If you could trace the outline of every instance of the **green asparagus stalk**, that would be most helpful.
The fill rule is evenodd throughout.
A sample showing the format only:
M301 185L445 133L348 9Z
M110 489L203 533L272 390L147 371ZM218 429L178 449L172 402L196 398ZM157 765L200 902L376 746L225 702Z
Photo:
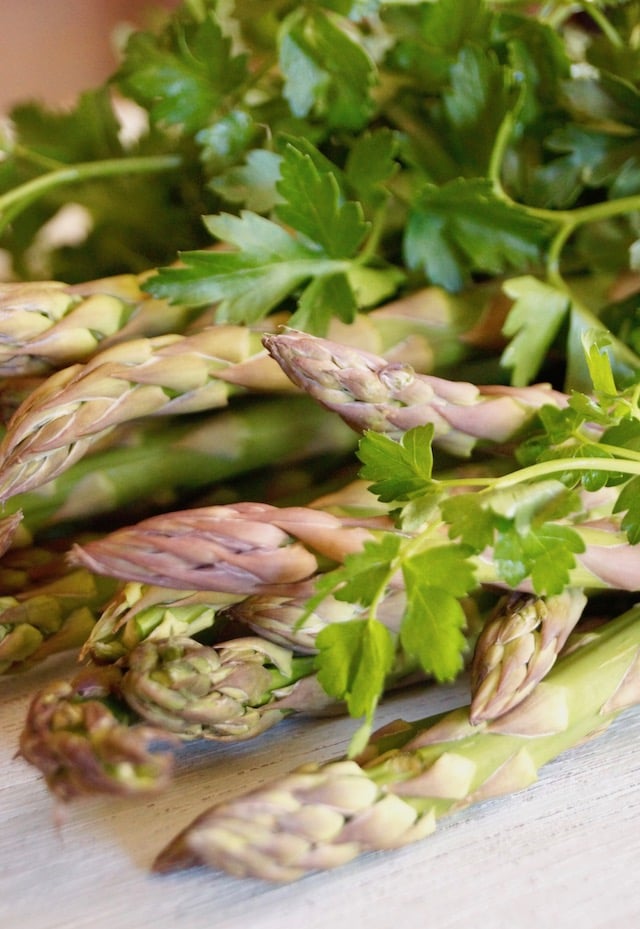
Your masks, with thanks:
M248 595L279 585L302 581L312 577L327 562L340 563L346 555L356 551L380 529L391 528L390 517L380 516L359 519L343 518L308 507L280 507L259 503L245 502L227 506L202 507L160 514L108 534L97 540L73 546L70 557L73 562L113 577L174 588L207 590Z
M313 656L300 656L293 651L256 636L242 636L213 646L203 645L186 636L147 640L135 648L126 658L127 670L122 681L122 693L130 707L149 723L175 733L185 740L202 738L219 741L235 741L254 738L292 714L331 715L344 712L344 705L327 695L317 680ZM396 687L419 679L417 663L398 652L395 665L387 681L387 687Z
M46 685L31 701L20 739L20 755L41 771L52 794L61 800L68 801L86 794L105 793L123 796L160 791L170 783L174 767L176 739L171 733L140 722L128 708L121 695L122 671L114 665L102 667L89 666L70 681L59 680Z
M434 425L434 444L451 454L462 457L469 456L477 445L508 446L521 437L543 405L567 406L567 396L543 384L520 388L498 385L477 386L473 384L419 373L409 364L392 362L362 350L298 332L265 335L263 341L269 352L295 384L327 408L336 413L357 432L372 431L383 432L396 439L413 427L430 423Z
M124 274L76 285L68 285L58 281L0 283L0 375L9 377L41 374L85 360L98 350L120 341L182 331L194 316L194 311L153 298L140 287L148 275Z
M127 669L122 682L122 692L127 702L140 718L177 734L184 740L203 738L221 741L233 741L253 738L294 712L326 711L334 703L312 677L314 686L309 687L309 678L313 676L313 658L296 656L291 651L257 637L245 636L212 646L203 645L187 637L173 637L166 639L149 639L135 648L127 657Z
M137 338L194 330L215 323L216 307L198 310L152 297L144 286L154 272L124 274L73 285L57 281L0 283L0 376L10 377L48 373L57 368L84 361L107 346ZM356 318L355 323L347 326L336 321L331 324L332 337L393 358L398 354L422 371L454 364L475 350L492 348L501 343L500 331L506 312L505 299L499 287L493 285L475 288L457 297L438 287L427 287Z
M365 542L395 530L390 516L342 517L311 507L280 507L248 503L164 513L81 544L75 544L69 554L72 561L96 573L163 586L213 590L247 595L269 592L274 586L310 580L320 570L343 563L345 556L361 549ZM571 527L582 543L568 576L568 586L588 590L616 589L622 591L637 591L640 572L640 546L631 544L621 525L623 514L598 515L598 498L593 520L586 511ZM490 547L480 554L469 556L479 585L504 585ZM446 526L433 536L435 545L446 540ZM530 592L530 581L525 579L513 588ZM611 488L606 488L607 510L612 506Z
M118 342L107 347L108 340L83 364L71 364L55 372L32 391L12 416L0 449L0 501L33 489L52 479L79 459L118 424L146 416L181 414L224 406L237 391L293 390L292 382L260 346L260 334L244 326L212 325L194 331L191 335L174 333L145 338L133 338L133 333L118 333ZM350 327L334 322L335 337L369 346L397 362L410 362L420 369L447 364L471 350L478 321L497 298L495 287L481 293L480 306L475 306L476 294L465 305L436 288L429 288L404 302L400 301L361 317ZM467 342L461 341L460 332L466 328L470 334ZM68 346L72 340L63 332L60 343Z
M218 482L276 463L282 468L315 455L347 455L355 446L353 433L345 425L304 396L253 397L228 409L167 421L143 420L131 428L119 445L91 453L41 486L10 498L4 506L5 512L21 510L25 527L34 536L43 529L69 522L83 523L99 515L121 512L129 518L131 508L142 505L152 511L178 504L185 494L215 486Z
M87 638L80 653L81 660L88 658L98 663L115 662L125 657L139 645L150 638L191 637L207 630L209 639L213 629L227 629L224 615L230 606L239 599L239 595L200 591L173 590L169 588L130 582L124 584L105 606Z
M84 569L75 569L47 583L43 583L16 595L0 597L0 673L23 671L53 654L83 646L102 609L114 595L118 585L114 579L93 575Z
M31 702L19 743L22 756L42 772L51 791L62 800L71 800L82 794L103 793L125 796L157 792L165 788L173 776L172 758L183 743L198 739L232 742L254 738L293 714L321 716L345 713L345 705L327 696L316 676L313 657L300 655L254 636L237 637L212 647L183 636L147 639L131 650L119 665L90 665L69 681L55 681L43 688ZM415 663L400 652L385 684L390 690L424 680Z
M470 668L471 703L470 718L473 723L496 718L506 713L527 697L548 673L582 615L587 599L582 591L569 588L556 596L544 598L522 593L510 593L501 598L492 614L486 622L477 640Z
M231 395L244 389L221 380L222 371L251 356L261 373L266 361L273 375L270 381L260 374L263 391L275 388L292 389L284 374L259 350L258 334L242 326L216 326L191 336L169 335L127 341L100 352L85 364L71 365L55 372L27 398L11 419L0 447L0 501L30 490L52 479L79 459L117 425L147 416L172 416L226 407Z
M108 763L108 752L124 739L127 753L135 754L136 737L141 739L140 757L146 756L150 731L174 750L180 742L201 738L222 741L236 741L255 737L292 714L329 715L346 712L344 704L328 696L316 677L314 659L255 636L244 636L208 646L192 638L205 631L208 639L219 614L234 598L127 584L112 598L80 655L91 660L89 667L66 683L57 681L43 689L33 700L21 740L23 757L43 771L54 794L68 800L81 793L102 792L128 794L163 789L171 775L168 762L132 781L126 768L122 779L119 765ZM423 679L416 662L408 659L400 651L386 682L387 689L405 686ZM118 664L105 693L94 688L103 660ZM106 748L92 727L94 715L111 735ZM151 731L139 726L143 720L152 725ZM46 713L51 704L58 708L55 714ZM85 692L87 678L93 687Z
M342 759L323 764L307 764L277 781L205 811L163 849L155 861L154 870L164 872L199 865L222 869L238 877L248 876L274 881L294 881L310 871L337 867L368 851L391 849L421 839L433 831L438 819L479 802L528 787L542 765L588 737L600 733L619 712L640 701L640 607L636 607L594 632L592 641L558 661L547 676L521 704L496 720L471 724L467 706L439 716L414 722L396 721L375 734L359 759Z

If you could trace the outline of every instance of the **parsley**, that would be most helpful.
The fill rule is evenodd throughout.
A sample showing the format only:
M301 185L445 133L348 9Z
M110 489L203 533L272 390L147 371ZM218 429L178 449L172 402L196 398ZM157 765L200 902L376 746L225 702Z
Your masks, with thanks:
M582 29L569 6L553 13L479 0L410 3L312 0L306 3L184 2L153 30L133 31L124 48L120 65L103 87L83 95L69 112L55 113L31 103L13 109L12 136L0 167L0 244L9 251L18 276L87 276L166 265L146 285L154 295L187 304L221 302L223 318L246 323L283 308L293 311L294 325L322 334L334 316L345 322L406 289L434 282L451 291L463 291L487 276L502 278L513 307L503 330L508 342L501 362L517 385L535 378L550 350L561 354L565 338L567 385L585 391L589 385L581 344L582 332L598 327L601 310L580 277L628 268L637 235L633 219L640 204L640 167L637 154L639 86L633 17L616 4L599 13L584 3L584 15L594 17L595 29ZM85 241L50 250L47 267L30 265L37 232L71 198L88 209L90 230ZM111 90L140 107L148 125L134 145L122 141ZM613 333L611 353L615 374L629 376L638 362L633 342ZM214 241L231 253L225 260L207 248ZM184 266L170 268L179 252Z

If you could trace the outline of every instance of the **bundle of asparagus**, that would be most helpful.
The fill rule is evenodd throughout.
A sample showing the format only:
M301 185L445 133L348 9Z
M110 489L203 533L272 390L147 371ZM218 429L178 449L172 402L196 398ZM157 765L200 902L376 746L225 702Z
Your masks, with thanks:
M606 308L611 278L627 268L637 235L635 20L626 8L566 5L549 16L496 4L282 4L269 12L207 0L184 3L157 33L132 36L113 84L146 112L149 130L134 153L120 140L105 87L59 121L28 109L14 113L16 141L4 153L0 227L17 276L29 277L29 246L37 229L59 209L61 188L70 182L95 223L73 258L130 270L83 283L20 280L0 285L0 580L0 673L22 671L58 650L75 648L84 668L34 695L20 740L21 756L39 768L54 796L67 800L92 791L131 796L163 789L172 778L175 756L198 738L229 742L251 738L293 715L344 711L363 719L347 759L304 767L278 783L204 813L157 857L158 871L204 863L242 874L283 881L427 835L440 816L531 782L540 764L606 725L616 713L639 700L639 608L612 615L637 592L640 495L637 329L626 301ZM434 719L396 723L368 739L377 703L392 686L454 679L469 668L469 705ZM311 473L301 499L269 498L259 477L294 462ZM361 462L360 482L317 494L313 461ZM37 578L28 567L53 538L66 556ZM199 245L205 228L216 242L174 260L174 235ZM133 223L112 225L123 198Z
M276 643L268 636L237 634L226 640L235 605L243 603L241 595L181 591L128 583L112 599L87 637L83 652L93 658L85 669L68 681L55 680L33 698L20 739L20 755L41 770L52 793L65 802L83 794L100 792L128 796L162 791L173 777L173 761L180 744L198 739L232 742L254 738L291 715L332 715L345 712L345 706L329 696L320 683L314 663L310 632L298 634L292 621L290 629L290 648ZM384 685L390 690L424 679L417 663L398 650ZM389 608L389 622L398 622L398 602Z
M402 724L372 738L359 758L297 772L283 783L204 814L157 859L160 870L205 862L239 873L286 881L314 868L335 866L368 849L389 847L421 837L433 828L434 818L471 802L528 784L540 764L603 725L611 714L639 699L632 672L637 662L637 610L609 622L586 640L573 636L590 595L599 589L636 591L637 553L622 527L617 486L580 491L578 509L555 516L558 527L570 525L580 541L562 592L546 597L534 593L528 575L520 585L505 584L495 551L485 545L474 555L475 591L513 587L481 621L471 661L471 704L441 719ZM165 744L197 738L236 739L258 734L292 712L316 712L336 704L319 685L317 658L323 631L370 620L365 602L341 597L340 589L313 597L317 581L385 536L420 537L424 527L410 531L359 482L342 495L329 495L304 508L245 503L166 512L73 547L73 560L93 572L127 582L95 627L83 651L95 661L116 662L121 674L118 694L124 708L118 725L133 751L144 757L147 724L165 735ZM381 359L322 340L289 333L265 338L270 349L324 405L336 404L348 390L358 407L355 422L385 431L395 409L406 410L406 425L438 423L433 439L456 433L448 448L469 455L478 437L502 445L539 427L535 414L543 406L566 411L570 398L548 388L478 389L416 374L405 365L400 371L406 385L414 381L428 388L397 395L397 380L380 377L372 416L366 371L387 369ZM65 724L53 728L39 708L53 699L45 693L35 700L21 741L22 753L45 772L52 789L65 797L100 788L94 775L84 780L81 764L68 771ZM139 784L119 775L118 765L105 758L89 725L74 726L75 750L84 753L90 773L102 764L103 789L127 793L163 787L168 770ZM400 644L408 594L395 569L376 615ZM612 677L590 691L591 703L582 702L587 677L610 649ZM230 621L246 625L260 637L222 639ZM476 471L461 481L464 489L502 480ZM351 369L364 361L366 369L361 392L351 392ZM447 536L447 524L427 522L428 532L440 545ZM418 657L409 653L401 664L411 681L421 666ZM512 414L492 430L495 397ZM597 443L604 430L590 422L585 425L590 441ZM400 448L406 432L395 425L395 442ZM298 351L302 350L304 376L296 375ZM309 378L309 358L322 361ZM286 811L273 803L272 796L284 798ZM344 789L354 798L355 807L340 796Z
M274 661L274 646L240 638L221 644L218 629L224 634L229 619L247 624L278 649L287 644L303 654L316 651L320 632L338 622L352 623L366 618L366 609L326 595L308 616L306 610L316 580L332 564L344 562L377 536L396 531L390 511L341 515L337 496L324 499L331 506L281 507L252 503L189 509L159 515L73 547L73 559L90 571L129 581L98 622L82 653L98 661L117 661L124 670L121 698L134 719L147 721L187 738L255 734L290 712L313 706L308 689L312 679L317 700L318 684L315 667L305 659L295 659L296 667L305 667L302 703L295 674L282 677L282 655ZM546 674L581 616L586 600L581 588L635 589L635 549L622 541L620 529L611 512L610 493L590 495L573 527L585 542L570 577L572 586L560 595L543 599L527 594L502 599L479 637L472 664L472 723L503 714L527 697ZM224 721L211 710L212 680L228 674L228 655L256 654L241 675L261 673L259 681L242 689L240 727L235 710ZM51 767L51 734L42 723L37 704L50 702L45 693L36 702L22 740L23 755L47 770ZM378 613L397 637L406 605L405 589L396 582L384 598ZM501 579L491 552L483 551L475 561L480 585L501 585ZM274 674L280 693L275 706L266 679ZM346 501L363 503L361 485L345 494ZM66 795L73 793L58 769L53 780ZM83 741L84 753L95 754L89 729ZM522 389L518 401L528 420L527 391ZM215 639L206 645L192 639L204 632ZM268 654L272 670L266 673L261 660ZM251 705L255 722L248 726L246 716ZM109 790L116 790L117 775L109 780ZM207 709L192 711L194 703ZM598 515L605 505L607 518ZM75 773L76 792L81 778Z
M598 631L589 643L561 660L523 703L495 720L472 725L467 706L435 718L407 722L399 719L373 736L360 758L345 758L323 764L308 764L277 781L205 811L157 856L155 870L168 871L203 864L242 877L248 876L274 881L292 881L311 871L337 867L368 851L392 849L423 838L434 830L437 820L470 805L530 786L542 764L588 737L600 733L620 711L640 701L640 613L636 606Z

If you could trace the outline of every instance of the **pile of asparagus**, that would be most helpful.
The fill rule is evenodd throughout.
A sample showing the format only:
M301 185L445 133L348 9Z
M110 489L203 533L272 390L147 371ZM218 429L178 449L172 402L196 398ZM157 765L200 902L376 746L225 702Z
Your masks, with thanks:
M4 509L0 540L6 595L0 602L0 671L13 674L62 649L77 649L82 666L74 677L53 681L33 697L20 740L21 757L39 768L54 796L65 801L93 791L128 796L162 790L174 775L174 759L185 744L202 738L230 742L255 737L293 714L332 714L346 710L321 685L316 666L317 637L329 625L356 619L366 611L331 594L311 601L318 579L396 525L394 511L355 476L358 435L371 430L398 440L415 425L432 424L434 445L448 465L459 456L472 476L507 468L516 443L529 434L542 407L565 409L569 398L544 384L519 389L446 379L446 368L492 351L502 316L496 291L478 289L468 302L432 288L362 316L350 327L336 324L326 339L286 330L286 319L274 318L261 330L217 324L211 311L181 311L149 297L133 275L74 287L57 284L4 285L0 302L0 368L6 417L0 451L0 496ZM357 756L299 769L281 781L208 810L167 846L156 861L158 871L203 863L268 880L293 880L307 871L339 865L368 850L394 847L426 836L439 817L475 802L529 785L542 763L604 727L620 711L640 700L640 621L632 603L615 619L601 611L597 591L636 592L640 555L623 536L614 486L585 497L583 519L573 527L585 537L567 588L554 596L537 595L526 585L506 590L487 551L477 558L478 592L463 601L470 705L433 719L396 723L375 734ZM397 646L384 686L424 685L425 672L397 637L408 595L400 576L391 583L377 612ZM294 487L283 484L282 470L293 469Z

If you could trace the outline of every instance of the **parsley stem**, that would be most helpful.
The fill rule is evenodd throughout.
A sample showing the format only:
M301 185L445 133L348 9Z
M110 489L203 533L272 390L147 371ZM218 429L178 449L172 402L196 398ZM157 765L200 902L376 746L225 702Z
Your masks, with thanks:
M632 461L636 461L640 463L640 452L618 446L611 446L602 442L598 442L598 448L612 455L621 457L625 460Z
M584 4L583 8L585 13L591 17L591 18L601 30L613 47L620 49L624 47L624 43L621 37L610 21L603 14L599 7L593 2L589 2Z
M43 195L59 187L95 178L103 178L136 173L150 173L174 170L182 164L182 158L175 154L157 155L107 159L66 166L49 172L26 182L8 191L0 196L0 232L4 231L11 221L23 210Z
M527 466L496 479L493 484L493 488L499 489L515 485L523 482L570 471L601 471L634 475L640 475L640 462L635 460L619 459L609 459L598 457L583 457L585 458L559 459L543 461Z
M376 211L371 221L370 232L357 259L358 264L364 265L375 256L383 233L386 227L387 213L387 203L385 200L385 205Z
M635 194L630 196L594 203L568 210L553 210L522 205L512 201L513 205L520 206L529 216L545 220L568 228L571 233L579 226L624 214L640 210L640 195Z
M47 171L56 170L65 167L65 163L19 144L14 144L9 152L13 156L21 159Z
M488 175L494 195L512 208L520 210L531 218L538 219L556 226L557 230L550 242L547 260L547 270L550 281L563 290L567 290L560 272L560 258L565 245L578 227L640 210L640 195L636 194L611 200L602 201L564 210L543 208L521 203L513 199L504 188L501 177L505 154L513 132L518 107L517 103L515 108L506 113L497 132L488 167Z

